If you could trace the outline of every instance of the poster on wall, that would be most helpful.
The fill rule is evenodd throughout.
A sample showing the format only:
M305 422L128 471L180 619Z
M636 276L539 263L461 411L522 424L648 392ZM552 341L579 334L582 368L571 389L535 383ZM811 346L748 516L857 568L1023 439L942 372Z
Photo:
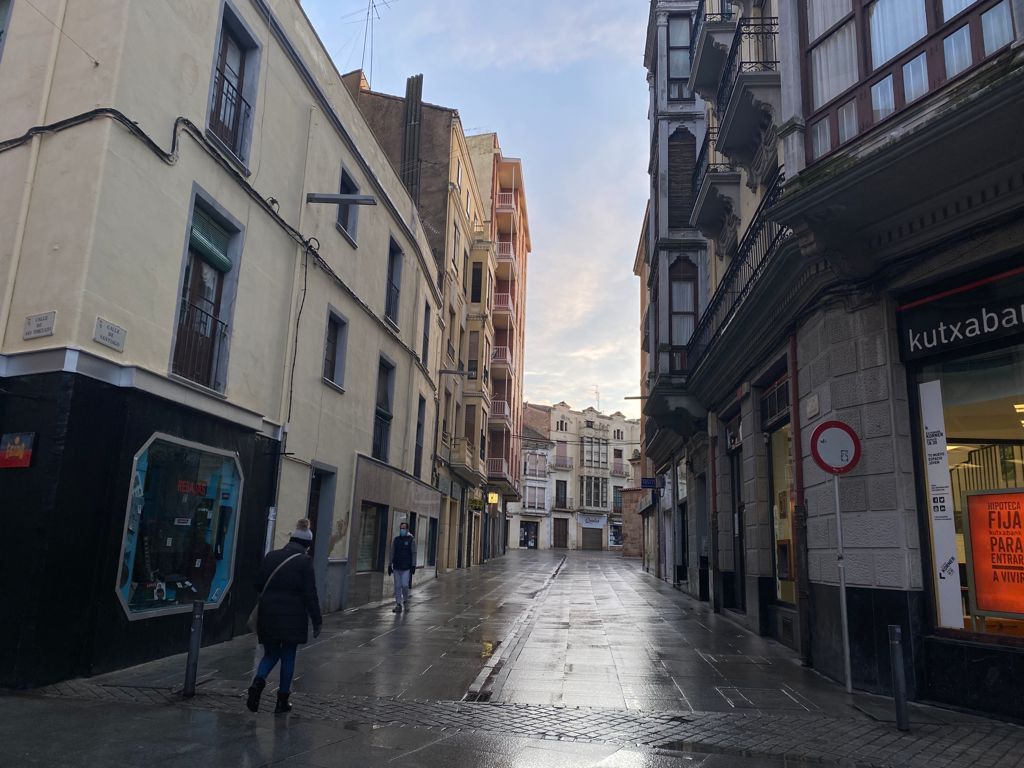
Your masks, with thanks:
M997 616L1024 620L1024 489L968 492L966 501L972 584L972 614Z
M0 436L0 468L25 468L31 466L35 437L35 433L11 433Z
M926 486L932 537L935 592L939 626L962 629L964 625L954 514L955 515L947 453L947 443L940 382L936 380L919 384L927 475Z

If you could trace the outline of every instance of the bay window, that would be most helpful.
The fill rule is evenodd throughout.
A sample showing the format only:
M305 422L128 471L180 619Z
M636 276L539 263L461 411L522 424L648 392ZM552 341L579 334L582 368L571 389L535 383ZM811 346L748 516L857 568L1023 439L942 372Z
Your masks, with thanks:
M805 75L808 86L805 93L806 149L810 163L818 159L955 79L963 77L988 58L1005 50L1015 38L1010 0L803 0L801 4Z

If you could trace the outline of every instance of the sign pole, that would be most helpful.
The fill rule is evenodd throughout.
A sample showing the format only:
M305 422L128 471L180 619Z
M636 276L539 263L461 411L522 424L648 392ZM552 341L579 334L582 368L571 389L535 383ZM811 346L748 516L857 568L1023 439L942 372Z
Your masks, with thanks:
M834 478L835 501L837 534L837 560L839 576L839 590L845 683L847 693L852 693L852 684L847 605L846 584L842 523L840 509L839 475L835 473Z
M837 540L837 562L839 581L839 594L845 686L847 693L852 693L852 681L846 585L845 558L840 500L839 475L849 472L859 463L861 452L860 440L855 431L847 424L837 421L825 421L814 430L811 440L811 456L821 469L833 476Z

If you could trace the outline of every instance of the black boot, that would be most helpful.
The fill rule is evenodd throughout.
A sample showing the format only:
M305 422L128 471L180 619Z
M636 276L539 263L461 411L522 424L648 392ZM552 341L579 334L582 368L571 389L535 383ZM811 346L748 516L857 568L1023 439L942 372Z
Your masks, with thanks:
M258 711L261 695L266 685L265 678L255 677L252 684L248 690L248 695L246 705L249 710L254 713Z
M290 694L288 693L282 693L279 691L277 695L277 702L274 710L274 714L288 713L292 710L292 706L288 701Z

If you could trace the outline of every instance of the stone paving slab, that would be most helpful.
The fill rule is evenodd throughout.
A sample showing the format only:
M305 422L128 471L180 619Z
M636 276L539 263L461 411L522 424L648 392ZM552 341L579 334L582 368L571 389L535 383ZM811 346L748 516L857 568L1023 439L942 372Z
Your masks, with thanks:
M922 724L903 734L886 724L866 719L832 717L808 713L718 712L642 712L620 709L553 707L499 703L435 701L307 694L294 698L294 717L377 726L396 726L502 734L559 741L655 748L677 752L714 753L739 757L767 757L861 768L1005 768L1024 766L1024 728L1001 723L955 725L947 724ZM240 713L244 691L215 682L200 687L195 697L185 702L174 689L103 685L79 680L57 684L22 696L84 699L162 707L181 707L227 713Z

